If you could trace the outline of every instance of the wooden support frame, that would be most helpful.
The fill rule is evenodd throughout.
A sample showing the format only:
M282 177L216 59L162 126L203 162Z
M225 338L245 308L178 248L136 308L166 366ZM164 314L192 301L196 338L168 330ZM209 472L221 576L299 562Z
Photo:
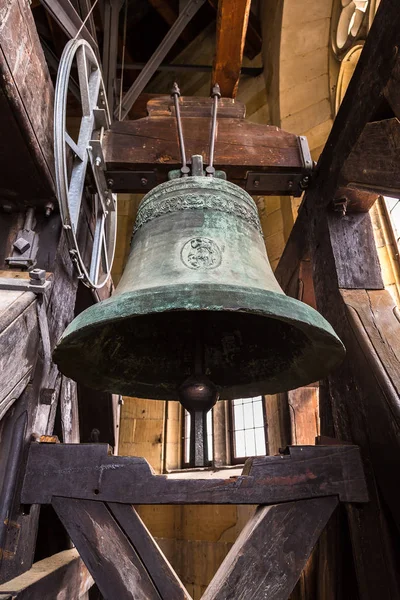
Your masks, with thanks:
M390 476L398 467L400 455L398 393L394 393L384 359L377 356L373 341L378 335L386 347L390 346L389 333L379 323L373 300L374 294L380 295L380 321L389 319L393 311L386 309L388 293L384 289L369 215L343 216L334 212L334 201L342 183L360 184L366 190L387 191L388 181L387 172L394 170L393 161L384 162L385 171L382 177L373 171L373 158L364 154L372 148L372 138L398 125L395 120L372 122L388 89L392 106L397 104L392 82L396 80L399 62L397 52L400 42L400 16L397 3L391 0L382 0L359 61L308 190L276 273L281 285L287 290L300 259L309 251L313 264L315 294L318 308L331 323L347 347L347 359L328 379L320 398L321 433L361 445L366 464L366 473L371 501L366 507L347 507L360 599L372 600L378 597L397 598L400 594L400 582L395 565L399 559L394 545L392 521L400 528L399 494ZM387 156L393 158L397 135L392 139L379 141ZM357 229L358 244L352 237L353 226ZM400 326L393 321L390 326L400 333ZM374 333L368 341L367 331Z
M233 480L173 480L152 474L146 460L133 457L112 457L107 455L107 445L61 445L31 444L22 497L23 502L51 502L106 600L172 600L192 600L131 504L196 503L274 503L259 508L243 530L203 595L203 600L222 600L247 596L255 600L264 600L267 589L270 600L286 600L293 589L318 538L341 499L347 502L366 502L367 498L358 448L350 446L308 446L290 447L288 455L250 459L246 464L242 476ZM80 472L87 482L85 487Z
M107 444L41 444L33 443L30 448L21 499L24 504L50 503L54 496L134 504L269 504L309 498L337 495L341 501L356 502L366 502L368 498L365 486L360 455L357 446L332 447L291 446L285 455L253 458L246 462L242 476L238 478L204 480L200 479L177 480L153 474L145 458L133 457L109 456Z

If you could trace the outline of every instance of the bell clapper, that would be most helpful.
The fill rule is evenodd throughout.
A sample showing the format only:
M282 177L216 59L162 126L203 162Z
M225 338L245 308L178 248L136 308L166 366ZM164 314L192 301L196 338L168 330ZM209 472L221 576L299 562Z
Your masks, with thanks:
M207 176L213 177L215 173L215 169L213 165L214 159L215 142L217 118L218 104L221 94L219 86L217 82L213 87L211 96L213 99L212 115L212 119L210 137L209 163L206 169Z
M220 396L216 385L204 375L204 346L201 333L196 334L194 365L194 374L188 377L180 386L178 390L179 399L184 408L190 413L191 417L190 446L190 461L194 467L203 467L207 465L208 459L207 428L207 414L215 404Z

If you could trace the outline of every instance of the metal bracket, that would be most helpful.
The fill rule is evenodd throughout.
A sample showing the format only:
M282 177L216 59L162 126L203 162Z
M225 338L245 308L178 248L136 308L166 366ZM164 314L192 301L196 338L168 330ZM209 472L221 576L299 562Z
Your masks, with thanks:
M5 259L5 263L10 267L27 269L35 264L38 245L38 236L33 229L35 209L30 207L27 211L23 228L17 232L17 236L13 244L13 254Z
M305 175L300 172L295 173L291 172L271 172L267 173L249 172L247 177L245 190L251 194L264 195L262 194L300 197L303 192L303 183Z
M157 176L155 171L106 171L107 186L111 188L114 193L122 192L131 193L140 193L141 190L148 191L157 186Z
M46 272L42 269L34 269L29 272L30 279L24 279L1 277L0 280L0 290L27 291L31 291L37 294L44 294L51 286L51 282L45 280Z

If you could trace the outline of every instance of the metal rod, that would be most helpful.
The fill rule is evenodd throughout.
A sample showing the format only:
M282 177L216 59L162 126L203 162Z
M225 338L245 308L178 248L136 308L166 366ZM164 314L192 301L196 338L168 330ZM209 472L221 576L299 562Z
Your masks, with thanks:
M209 163L209 165L206 169L207 176L214 176L215 170L213 166L215 145L216 129L217 120L218 102L221 95L220 88L217 82L213 87L211 95L213 99L212 116L211 130L210 137Z
M183 176L187 176L190 170L187 166L187 161L186 157L184 140L182 128L182 124L180 112L179 100L180 94L180 90L176 82L174 82L171 92L171 97L174 102L176 119L178 134L180 151L181 155L182 165L181 171Z
M191 0L186 7L180 14L157 49L150 58L145 67L140 73L131 87L125 95L122 102L121 119L125 119L133 105L146 86L169 51L175 43L187 25L206 0ZM114 113L115 118L119 116L119 106Z

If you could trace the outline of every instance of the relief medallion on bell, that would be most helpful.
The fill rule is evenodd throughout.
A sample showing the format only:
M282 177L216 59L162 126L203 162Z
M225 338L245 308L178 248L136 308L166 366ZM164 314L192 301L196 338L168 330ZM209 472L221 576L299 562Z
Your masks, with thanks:
M221 264L222 256L222 252L216 243L212 239L201 237L197 237L189 240L183 245L181 252L181 260L186 267L196 270L206 270L216 268Z

